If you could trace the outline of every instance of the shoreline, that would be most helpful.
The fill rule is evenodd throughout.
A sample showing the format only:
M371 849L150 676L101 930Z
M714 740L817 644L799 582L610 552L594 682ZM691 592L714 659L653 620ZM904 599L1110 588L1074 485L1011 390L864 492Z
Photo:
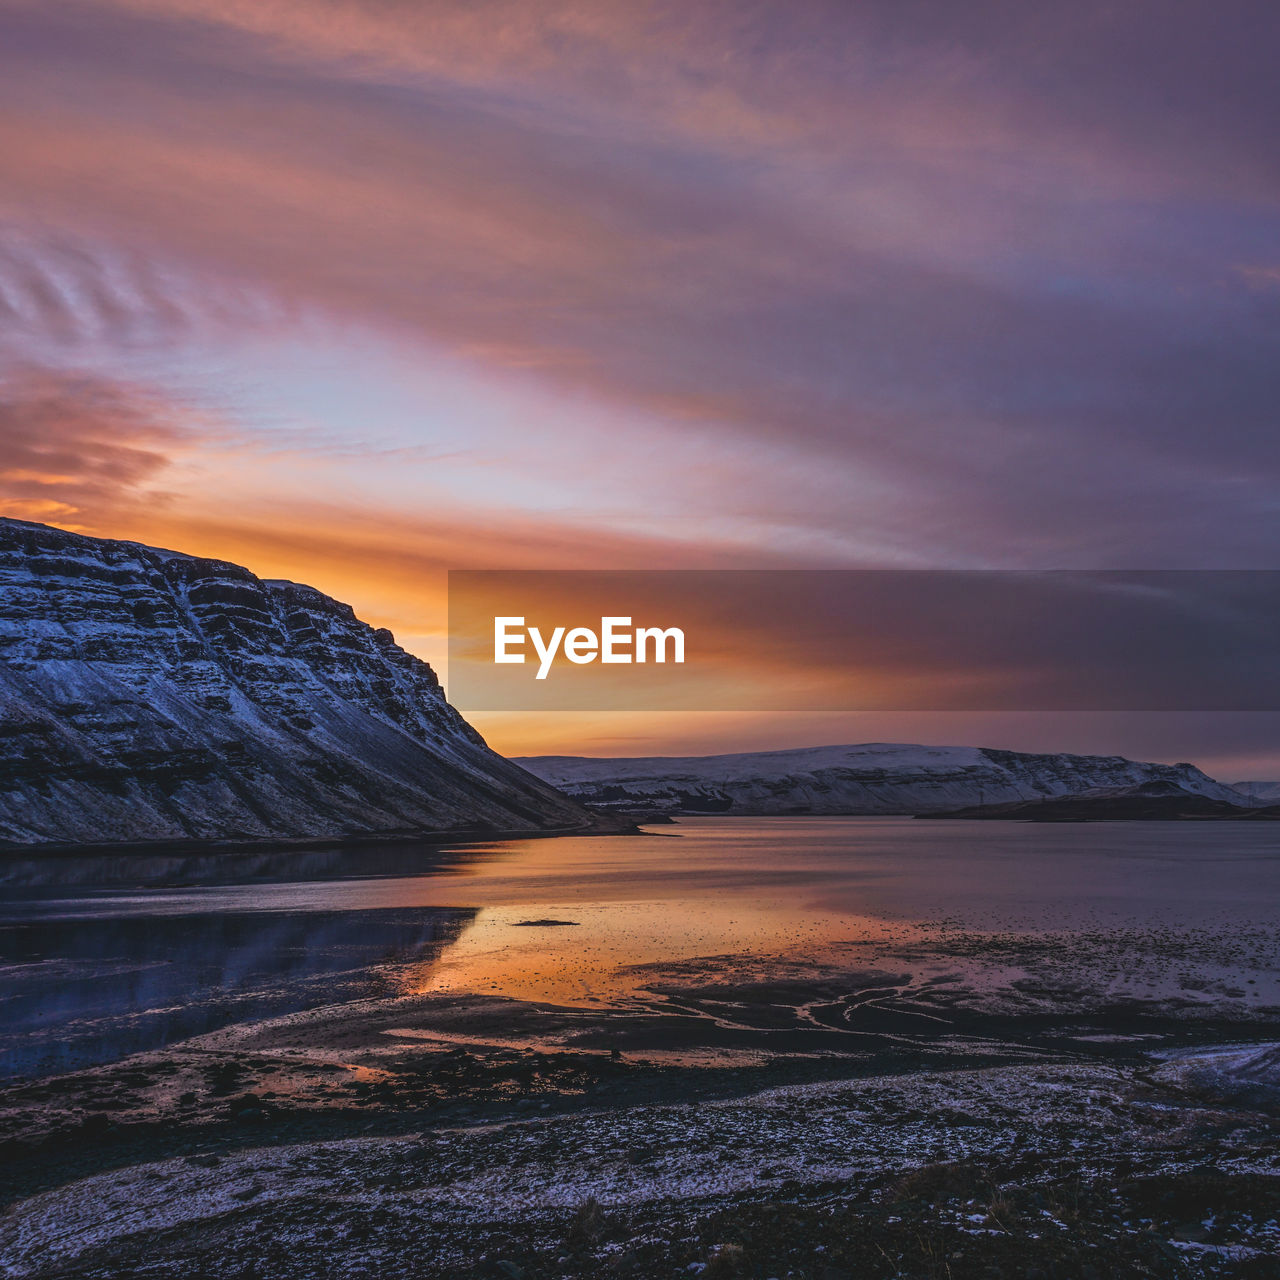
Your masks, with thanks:
M286 838L232 838L82 843L18 844L0 841L0 860L46 856L180 856L227 853L283 853L356 849L369 845L389 846L418 845L441 848L501 841L572 836L631 835L639 833L639 824L602 824L596 825L546 829L481 830L471 827L437 831L366 833L348 835Z
M378 832L325 836L241 838L203 838L81 843L17 843L0 840L0 861L45 856L179 856L228 853L282 853L358 849L368 845L393 847L415 845L440 848L467 846L497 841L586 836L661 834L642 830L649 826L679 825L682 820L711 817L720 820L758 821L763 818L781 821L827 819L907 820L972 823L978 821L1035 825L1147 825L1252 821L1275 817L1254 814L1117 817L1039 819L1025 816L972 815L955 813L868 812L708 813L692 810L675 810L649 815L625 814L612 823L609 811L601 810L597 824L571 827L479 830L470 826L445 830Z

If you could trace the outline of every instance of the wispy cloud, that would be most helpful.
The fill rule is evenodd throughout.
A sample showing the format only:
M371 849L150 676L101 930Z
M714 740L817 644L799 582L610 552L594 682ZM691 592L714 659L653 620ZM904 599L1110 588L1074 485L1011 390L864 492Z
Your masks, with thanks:
M1231 512L1259 554L1276 533L1262 484L1274 474L1275 336L1235 263L1275 231L1275 159L1247 123L1269 100L1261 62L1188 16L1160 21L1147 5L1124 17L975 5L964 22L944 8L900 18L892 7L697 5L677 17L666 7L141 3L16 11L0 110L10 211L67 230L51 244L15 232L2 278L12 320L52 343L113 334L122 343L191 341L202 324L290 333L312 312L453 350L482 367L518 369L722 441L773 441L831 465L883 473L952 531L967 553L998 558L1012 528L1074 554L1073 509L1086 500L1115 545L1129 536L1134 494L1176 556L1193 553L1182 518L1184 469L1221 473ZM1107 482L1089 486L1078 473L1082 455Z
M164 500L154 487L169 464L169 453L183 437L182 410L150 391L94 376L25 368L9 374L0 387L0 514L79 528L86 517L98 524L145 493L148 504Z
M1279 536L1280 299L1272 280L1280 213L1280 162L1274 145L1280 12L1262 0L1231 0L1224 6L928 0L694 0L483 0L82 0L62 6L12 0L0 15L0 351L12 363L93 372L142 394L135 417L109 405L95 439L162 459L115 492L172 491L170 533L242 548L324 526L341 481L352 496L380 493L381 547L437 561L472 547L573 564L577 537L624 563L752 555L809 562L1148 566L1274 565ZM452 358L477 388L388 432L378 415L379 368L332 413L315 413L315 389L279 362L271 394L281 420L254 426L266 398L243 390L285 345L341 354L374 343L408 378L435 359ZM13 478L5 500L46 505L49 519L123 518L106 489ZM171 420L151 400L211 406L181 444L145 432ZM231 422L246 461L238 470L199 451ZM518 385L526 402L499 424L483 390ZM235 350L257 352L257 374L236 372ZM435 539L438 520L473 537ZM400 607L418 617L405 576Z

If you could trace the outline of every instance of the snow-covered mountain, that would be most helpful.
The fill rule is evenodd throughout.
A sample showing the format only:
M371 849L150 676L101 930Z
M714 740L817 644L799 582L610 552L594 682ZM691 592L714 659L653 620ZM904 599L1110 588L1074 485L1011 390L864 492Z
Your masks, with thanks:
M1251 801L1189 764L1167 765L1135 762L1119 756L1041 755L983 748L876 743L698 757L598 758L566 756L527 757L516 762L584 803L621 809L746 814L894 814L934 812L1168 781L1188 792L1247 806Z
M918 814L922 818L936 817L962 819L1055 822L1234 819L1275 821L1280 815L1279 807L1247 805L1191 791L1173 780L1155 780L1127 787L1093 788L1083 792L1053 796L1041 796L1034 799Z
M1249 780L1232 783L1234 789L1249 798L1251 802L1261 805L1270 805L1280 803L1280 781Z
M259 579L241 566L128 543L90 538L32 523L0 519L0 840L20 844L170 840L195 838L262 839L449 830L582 829L595 820L578 805L492 751L450 705L430 667L357 618L350 607L306 585Z

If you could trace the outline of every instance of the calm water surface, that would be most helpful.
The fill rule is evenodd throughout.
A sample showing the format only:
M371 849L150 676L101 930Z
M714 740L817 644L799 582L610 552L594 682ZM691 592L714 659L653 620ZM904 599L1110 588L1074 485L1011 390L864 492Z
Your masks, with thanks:
M854 944L903 942L938 924L974 931L1122 933L1139 929L1177 935L1274 932L1280 897L1280 829L1269 823L1139 823L1042 825L839 818L697 819L637 836L505 841L448 850L406 846L271 855L9 859L0 870L0 1075L23 1076L107 1060L223 1026L301 1008L370 996L471 991L582 1006L622 1000L644 980L639 967L717 956L813 960Z

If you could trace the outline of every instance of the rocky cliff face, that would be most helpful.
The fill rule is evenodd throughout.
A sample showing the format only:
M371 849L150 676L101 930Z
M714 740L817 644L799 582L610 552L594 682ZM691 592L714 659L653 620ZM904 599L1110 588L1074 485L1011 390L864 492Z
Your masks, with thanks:
M259 579L241 566L128 543L90 538L35 524L0 518L0 840L19 844L136 841L201 838L260 839L457 830L574 829L592 822L578 805L492 751L447 702L431 668L358 619L350 607L304 585Z
M558 756L524 758L519 764L586 803L623 809L746 814L894 814L938 812L976 805L991 805L1161 782L1189 792L1244 806L1249 800L1189 764L1167 765L1136 762L1120 757L1036 754L968 747L938 747L882 743L715 756L602 759Z

